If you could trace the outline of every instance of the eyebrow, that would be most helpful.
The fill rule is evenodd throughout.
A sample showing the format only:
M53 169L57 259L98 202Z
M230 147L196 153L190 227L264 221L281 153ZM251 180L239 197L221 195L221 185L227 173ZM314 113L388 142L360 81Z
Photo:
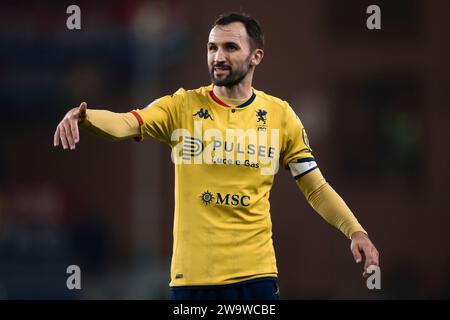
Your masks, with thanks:
M225 42L222 44L226 45L237 45L235 46L241 47L238 43L230 41ZM217 43L213 42L209 42L207 43L208 47L210 45L217 45Z

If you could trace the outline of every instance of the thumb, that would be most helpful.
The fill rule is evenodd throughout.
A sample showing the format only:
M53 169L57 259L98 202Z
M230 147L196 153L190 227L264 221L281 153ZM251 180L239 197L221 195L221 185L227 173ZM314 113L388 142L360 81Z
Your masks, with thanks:
M362 261L362 257L359 250L358 246L356 246L352 248L353 257L354 257L356 263L360 263Z
M86 116L87 104L86 102L82 102L80 105L79 110L79 117L80 119L84 119Z

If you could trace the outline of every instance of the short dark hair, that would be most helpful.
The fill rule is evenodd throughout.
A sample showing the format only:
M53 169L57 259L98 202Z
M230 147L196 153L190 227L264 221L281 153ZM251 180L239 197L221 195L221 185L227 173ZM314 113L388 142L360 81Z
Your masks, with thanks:
M264 34L260 25L253 17L244 13L239 13L233 12L231 13L225 13L220 15L214 22L213 27L220 25L226 25L230 24L234 22L240 22L244 24L247 33L250 39L250 42L252 49L264 49Z

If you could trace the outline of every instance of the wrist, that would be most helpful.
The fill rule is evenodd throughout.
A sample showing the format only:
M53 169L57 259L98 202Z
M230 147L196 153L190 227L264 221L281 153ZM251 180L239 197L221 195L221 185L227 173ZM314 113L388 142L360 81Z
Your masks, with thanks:
M365 237L366 238L368 237L367 233L366 233L362 231L356 231L352 233L350 239L353 240L358 239L356 238L361 238Z

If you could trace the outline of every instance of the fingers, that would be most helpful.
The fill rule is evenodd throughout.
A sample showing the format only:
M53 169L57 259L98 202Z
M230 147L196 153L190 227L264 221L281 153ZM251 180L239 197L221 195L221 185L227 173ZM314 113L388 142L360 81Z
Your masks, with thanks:
M351 249L354 259L356 263L360 263L362 261L362 257L360 253L359 248L356 244L355 246L352 246Z
M65 120L62 125L64 129L65 135L69 145L68 145L71 150L75 149L75 144L72 132L73 123L70 122L73 122L69 120Z
M367 270L367 269L370 265L374 265L378 266L379 264L379 256L378 252L374 246L370 244L371 245L364 246L363 249L365 256L366 257L364 269Z
M58 126L55 132L54 137L54 144L55 148L57 146L59 146L59 138L60 140L59 136L60 134L59 130L59 126Z
M79 134L78 123L77 121L73 121L71 124L70 128L74 143L73 146L73 148L75 148L75 144L79 142Z
M379 254L376 248L370 243L362 247L366 258L365 261L364 267L363 278L367 278L369 276L368 269L371 265L379 266Z
M68 140L67 140L65 131L61 124L59 126L59 137L61 141L64 150L68 148Z
M75 145L79 140L79 133L78 128L77 121L70 120L65 118L58 126L55 133L54 138L54 146L58 146L60 140L64 150L70 148L71 150L75 149Z
M74 143L73 145L73 149L75 148L75 144L79 142L79 136L78 121L84 119L86 116L87 104L86 102L82 102L77 110L69 117L69 121L68 124L70 128L72 138ZM69 139L69 144L70 142L70 137L68 137Z

